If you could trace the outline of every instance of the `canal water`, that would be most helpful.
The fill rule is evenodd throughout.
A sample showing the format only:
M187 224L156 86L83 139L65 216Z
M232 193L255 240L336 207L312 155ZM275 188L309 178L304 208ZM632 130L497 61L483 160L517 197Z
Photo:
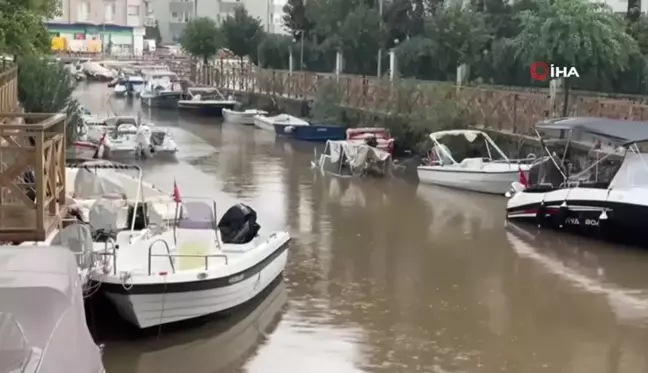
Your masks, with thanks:
M418 372L580 372L587 373L648 372L648 253L526 227L506 226L504 217L505 199L394 180L348 180L325 177L310 169L314 145L276 138L274 134L247 126L221 123L218 118L185 117L173 112L150 112L125 99L107 99L105 85L91 84L80 87L79 98L92 112L141 113L143 119L169 129L179 144L178 162L142 161L146 179L171 193L175 179L182 195L207 195L216 199L221 213L236 202L244 202L256 209L263 230L287 229L293 237L283 281L267 290L265 296L227 316L196 325L164 327L151 333L117 333L104 340L107 372L161 373L165 372L336 373L375 372L395 373Z

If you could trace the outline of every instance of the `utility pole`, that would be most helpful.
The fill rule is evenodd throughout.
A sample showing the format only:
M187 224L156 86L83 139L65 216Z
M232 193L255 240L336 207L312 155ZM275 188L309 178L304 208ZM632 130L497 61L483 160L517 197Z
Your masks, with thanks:
M382 40L380 41L381 43L378 51L377 72L377 77L380 78L382 74ZM381 32L384 27L383 26L383 6L384 0L379 0L379 10L380 22Z

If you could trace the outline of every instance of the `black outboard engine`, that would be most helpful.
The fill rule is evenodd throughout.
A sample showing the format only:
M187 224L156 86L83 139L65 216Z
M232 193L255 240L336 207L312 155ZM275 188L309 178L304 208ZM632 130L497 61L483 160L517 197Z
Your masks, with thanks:
M256 211L244 204L237 204L227 210L218 223L218 228L220 232L223 243L229 243L242 244L250 242L257 234L260 229L260 225L256 223L257 216Z

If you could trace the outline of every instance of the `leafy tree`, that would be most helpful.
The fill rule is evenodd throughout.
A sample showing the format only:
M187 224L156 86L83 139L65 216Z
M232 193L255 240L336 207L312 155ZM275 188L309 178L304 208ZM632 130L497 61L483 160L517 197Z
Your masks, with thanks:
M369 7L365 4L361 4L345 18L340 31L341 48L347 59L345 71L350 73L367 74L372 74L376 70L377 60L368 56L374 56L380 47L381 37L381 24L380 17L377 10Z
M233 16L229 16L222 22L221 29L225 46L229 49L236 55L240 57L249 56L254 60L256 59L258 48L264 36L264 32L260 20L249 15L246 9L242 6L236 8Z
M81 124L80 107L78 102L73 98L73 93L77 85L76 80L68 69L62 64L36 56L21 57L19 63L18 96L22 106L26 112L39 113L54 113L63 112L68 115L67 136L69 145L76 137Z
M605 5L592 3L587 0L537 0L538 11L523 11L521 15L521 33L514 38L518 57L528 64L536 60L542 60L561 66L575 66L581 75L591 72L600 79L609 80L618 72L626 69L632 56L637 54L639 50L637 43L625 30L626 26L622 18L616 15Z
M466 64L471 65L481 59L488 43L494 38L488 27L483 13L477 12L466 6L460 1L456 1L445 6L442 10L438 10L434 16L429 18L426 23L426 34L431 40L434 46L436 63L438 64L438 68L447 73L449 77L455 77L457 65Z
M0 52L15 55L21 55L48 51L50 48L50 37L42 22L43 18L50 19L60 14L58 1L54 0L31 1L15 0L0 0Z
M292 45L292 38L287 35L270 34L266 36L259 46L259 58L262 67L274 69L287 69L289 66L289 52Z
M286 30L289 31L294 38L301 38L302 34L305 37L309 37L315 24L306 16L306 8L304 4L304 0L288 0L283 8L284 13L283 20Z
M383 20L385 27L386 47L390 48L394 46L394 40L404 41L410 34L412 23L411 16L413 8L411 0L394 0L394 1L386 5L383 11Z
M222 41L221 34L215 22L211 19L207 17L199 17L189 22L186 26L183 33L180 38L180 45L187 53L194 57L202 59L205 64L214 56L222 46Z

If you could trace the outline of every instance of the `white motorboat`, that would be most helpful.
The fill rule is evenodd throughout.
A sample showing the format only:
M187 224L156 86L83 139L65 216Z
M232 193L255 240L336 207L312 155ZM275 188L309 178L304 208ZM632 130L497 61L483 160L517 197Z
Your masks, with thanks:
M560 158L546 149L550 161L533 166L527 186L513 182L507 207L507 218L512 221L526 221L537 225L580 232L593 236L645 246L648 241L644 223L648 217L648 178L647 153L642 152L640 145L648 141L648 122L639 122L601 118L562 118L539 122L536 126L537 134L544 143L539 131L561 131L569 133L570 139L581 134L598 138L589 153L593 160L593 164L580 166L578 159ZM571 142L567 141L565 154Z
M166 130L154 129L146 125L121 124L113 130L111 135L105 137L103 144L109 152L111 158L130 157L174 156L178 150L177 145Z
M166 130L155 128L154 126L146 124L141 124L139 117L129 116L115 116L103 120L98 124L90 125L86 125L85 133L85 140L92 142L104 147L109 152L109 156L118 158L123 157L138 157L167 156L174 155L178 150L177 144Z
M179 84L176 82L178 78L176 74L168 71L162 71L156 70L144 72L146 83L140 94L141 103L146 106L158 108L172 109L176 109L179 100L183 99L183 92Z
M535 161L535 156L531 155L526 160L510 160L486 133L476 130L449 130L429 134L434 145L429 154L426 165L417 166L417 171L420 182L479 192L504 195L510 188L512 182L520 180L520 173L527 174L531 166L531 162ZM461 162L457 162L447 146L443 145L438 141L447 136L463 136L472 146L478 138L483 139L483 156L464 158Z
M225 98L217 89L199 90L195 88L189 91L187 98L177 101L178 109L187 110L200 114L207 115L222 115L222 109L232 109L239 103L231 97ZM210 98L210 96L216 96L216 98Z
M316 149L314 149L314 159L311 163L311 167L318 169L324 174L331 174L337 176L347 177L356 176L386 176L391 175L392 165L392 158L390 153L362 142L343 140L338 141L328 140L325 146L324 152L318 155Z
M89 272L90 286L100 286L124 318L142 328L194 318L227 310L242 304L256 297L283 272L287 258L287 246L291 236L287 232L259 233L260 227L256 222L256 212L246 205L237 205L229 209L216 224L215 202L202 200L181 200L176 187L173 194L176 202L161 209L162 202L153 203L140 193L140 200L109 197L96 200L87 215L93 241L92 252L102 257ZM171 218L163 212L174 211ZM64 229L73 229L74 225Z
M77 272L77 265L73 252L62 247L38 246L1 246L0 251L0 300L0 371L34 373L40 372L63 373L73 372L94 373L104 372L100 349L94 342L86 323L81 282Z
M281 114L276 116L254 115L254 125L258 128L265 130L276 132L275 125L288 126L300 126L309 125L308 122L294 116L286 114Z
M121 80L115 85L114 90L114 95L120 97L127 96L125 95L134 96L139 96L143 90L145 86L145 81L141 76L135 75L129 75Z
M254 125L254 116L258 115L265 116L269 113L262 110L253 109L249 109L242 111L236 111L225 108L221 110L225 122L233 123L250 125Z

